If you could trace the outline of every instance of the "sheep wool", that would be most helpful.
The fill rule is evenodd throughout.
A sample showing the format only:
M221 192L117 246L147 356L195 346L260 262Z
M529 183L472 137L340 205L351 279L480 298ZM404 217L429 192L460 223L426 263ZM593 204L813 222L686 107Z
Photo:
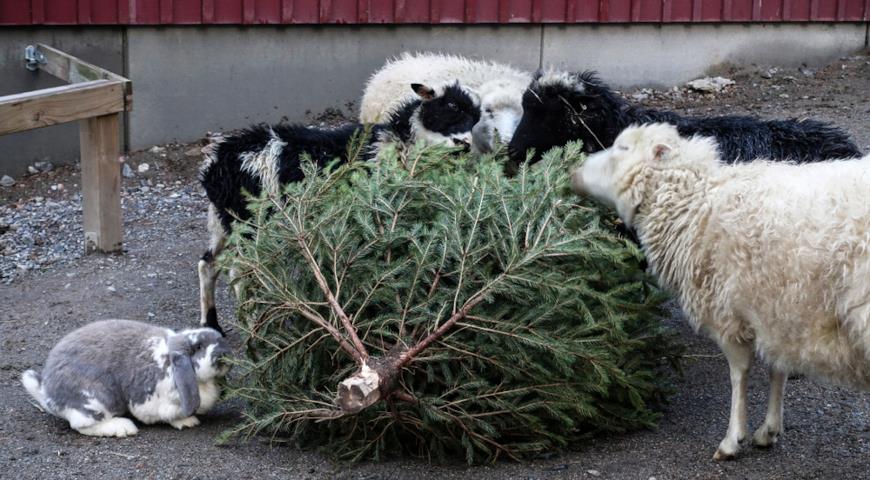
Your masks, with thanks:
M709 333L721 345L732 370L732 385L746 403L744 375L751 360L752 346L772 368L771 406L764 428L771 427L772 438L765 438L766 432L756 432L755 444L770 445L781 428L781 398L785 372L799 372L863 390L870 388L870 261L870 205L865 198L870 190L870 157L799 165L761 160L746 164L725 165L720 162L714 140L703 137L681 138L673 125L656 124L629 128L617 137L613 147L590 157L572 176L573 188L615 206L623 220L635 229L651 268L663 286L675 292L693 327ZM738 403L738 418L733 414L729 434L717 453L717 460L734 455L745 424L745 407Z
M360 123L376 123L383 120L388 114L414 94L410 87L410 83L424 83L435 84L459 80L463 85L476 91L481 97L483 106L487 104L486 97L492 95L496 104L497 89L515 85L517 90L515 102L519 105L522 93L531 81L531 75L507 65L494 62L473 60L457 55L437 53L415 53L405 52L398 57L390 60L370 77L367 82L361 102Z

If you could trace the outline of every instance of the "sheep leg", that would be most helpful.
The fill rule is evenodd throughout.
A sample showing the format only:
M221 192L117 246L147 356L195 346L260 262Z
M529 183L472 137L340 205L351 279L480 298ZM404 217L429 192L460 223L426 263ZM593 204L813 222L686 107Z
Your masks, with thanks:
M787 373L772 367L770 373L770 391L767 411L764 423L757 429L753 436L753 445L760 447L769 447L776 443L779 435L783 429L783 398L785 386L787 379Z
M752 343L742 343L731 340L724 340L720 346L729 364L731 387L731 406L728 430L725 437L720 443L718 448L713 457L717 461L732 459L740 448L740 441L746 437L747 411L747 389L748 373L753 357Z
M210 244L209 248L198 263L198 270L200 286L201 319L199 324L213 328L223 334L223 330L218 323L215 305L215 287L219 271L215 267L215 257L223 250L226 238L225 233L216 213L214 206L210 204L208 218L208 229L211 234Z

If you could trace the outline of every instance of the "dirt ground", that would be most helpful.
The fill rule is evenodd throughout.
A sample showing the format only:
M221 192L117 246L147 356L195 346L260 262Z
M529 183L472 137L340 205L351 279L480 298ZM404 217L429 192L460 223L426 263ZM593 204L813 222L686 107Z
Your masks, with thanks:
M736 461L716 463L710 459L727 426L729 402L728 374L725 361L711 342L692 333L677 312L667 322L689 345L683 376L674 380L679 390L664 410L659 429L597 438L566 452L524 463L506 462L471 468L460 462L442 464L410 459L346 466L332 463L318 454L261 440L216 447L212 439L237 420L238 404L224 404L202 418L203 426L178 432L167 426L144 427L136 437L121 439L88 438L71 431L66 423L37 410L17 380L22 370L40 366L52 345L72 328L102 318L130 318L175 327L193 326L198 318L196 262L205 245L205 202L194 179L199 159L191 145L171 145L132 154L129 161L135 175L124 179L126 254L119 256L81 256L15 269L0 293L0 477L23 479L99 478L222 479L303 478L380 479L429 478L521 479L592 478L636 479L755 478L866 478L870 451L870 395L832 387L802 377L791 380L787 388L784 436L771 451L747 447ZM661 92L641 91L625 93L636 101L698 115L741 113L770 117L814 117L833 122L850 132L863 150L870 152L870 57L867 52L842 59L819 71L752 66L715 72L735 80L737 84L716 95L693 94L685 90ZM0 188L0 204L17 223L27 219L13 215L33 206L57 205L78 226L81 210L76 210L77 170L68 167L20 180L14 188ZM767 387L763 368L755 367L750 385L750 432L763 421ZM232 317L231 300L222 286L218 300L224 322ZM56 238L69 238L80 247L80 231L56 232L53 222L44 229ZM0 227L0 237L27 230ZM147 173L137 171L142 163L150 164ZM7 237L10 250L19 239Z

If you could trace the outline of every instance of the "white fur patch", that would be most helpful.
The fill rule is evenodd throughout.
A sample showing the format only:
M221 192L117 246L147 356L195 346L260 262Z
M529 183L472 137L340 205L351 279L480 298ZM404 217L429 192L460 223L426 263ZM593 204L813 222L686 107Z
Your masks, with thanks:
M116 417L106 419L88 426L78 428L72 427L80 433L91 436L116 437L121 438L134 435L138 433L138 429L132 421L126 418L120 417Z
M214 380L211 380L206 382L202 382L198 384L198 388L200 397L200 405L196 412L198 414L203 414L210 410L217 402L220 396L220 390L217 384Z
M34 370L28 370L22 373L21 380L22 384L34 400L36 400L42 409L47 412L52 413L52 409L49 408L44 389L42 387L37 374Z
M278 194L280 191L280 185L278 179L278 159L284 147L288 144L283 141L276 135L274 131L270 131L272 138L264 148L257 152L248 152L244 153L239 156L242 161L241 169L245 172L258 179L262 186L263 190L271 194Z
M110 419L112 415L101 402L97 400L91 392L82 390L82 394L87 400L82 409L72 408L65 408L59 412L61 417L67 420L70 424L71 428L78 430L82 428L97 424L99 421L95 419L95 415L101 415L103 419Z
M138 404L131 403L127 406L133 416L144 423L149 424L160 422L166 422L176 420L182 416L180 397L176 388L172 372L168 372L161 380L157 382L154 392L143 402Z
M544 72L536 81L537 85L542 86L556 86L574 90L578 93L585 93L585 84L580 80L576 74L568 72L550 69Z

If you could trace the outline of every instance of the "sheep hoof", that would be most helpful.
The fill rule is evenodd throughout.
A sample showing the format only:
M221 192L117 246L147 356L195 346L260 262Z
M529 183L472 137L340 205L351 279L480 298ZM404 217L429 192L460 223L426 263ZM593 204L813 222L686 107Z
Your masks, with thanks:
M713 456L713 460L718 462L723 461L734 460L736 452L728 453L724 452L721 448L715 452Z
M771 448L777 441L779 432L772 429L766 425L763 425L754 433L752 442L754 446L762 448Z

